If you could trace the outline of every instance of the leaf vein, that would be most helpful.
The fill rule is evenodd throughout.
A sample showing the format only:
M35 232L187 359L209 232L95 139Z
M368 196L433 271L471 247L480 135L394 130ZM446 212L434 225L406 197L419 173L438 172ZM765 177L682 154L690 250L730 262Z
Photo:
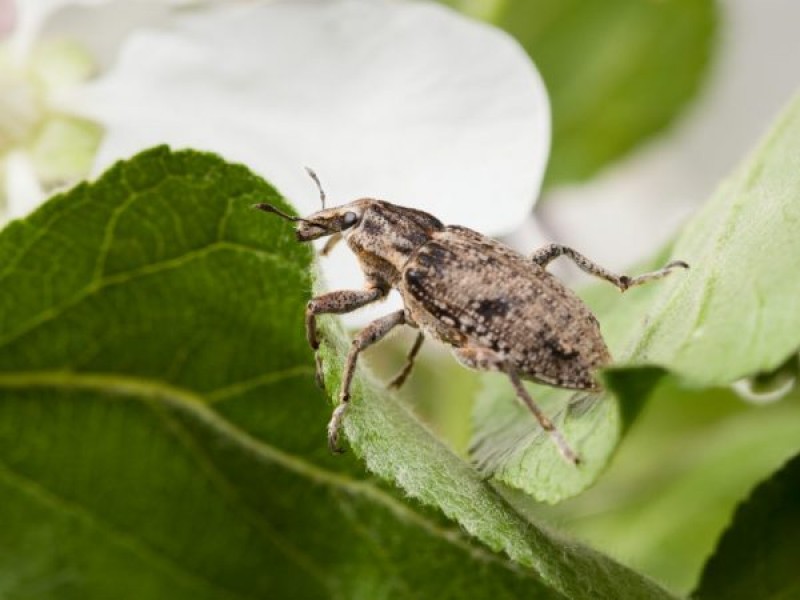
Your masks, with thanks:
M166 383L115 374L95 373L78 373L62 371L9 372L0 374L0 388L19 389L37 388L82 389L114 394L140 400L144 399L159 400L178 409L184 410L235 442L259 460L276 465L316 483L363 497L383 507L401 521L420 528L435 537L441 538L475 558L488 562L495 562L515 573L536 579L534 574L526 570L521 570L515 565L468 541L460 531L441 527L369 482L352 479L342 474L327 470L283 451L251 436L223 418L206 404L201 397L191 391L177 388Z
M312 559L295 547L285 539L256 511L249 506L231 484L229 480L197 443L183 426L160 407L151 402L155 413L165 423L167 431L193 456L199 466L206 474L209 480L223 496L229 499L238 509L243 518L255 526L281 553L322 584L328 590L331 586L330 581L324 576L323 571Z
M286 262L274 253L236 242L227 242L216 241L198 249L190 251L179 256L148 264L129 271L122 272L91 283L69 299L56 306L51 307L23 323L15 330L0 339L0 346L5 345L34 330L38 327L60 316L63 312L94 294L109 287L132 281L138 278L160 272L178 268L194 260L200 259L217 251L231 250L251 253L261 258L273 261L280 266Z
M205 393L203 393L209 404L215 404L232 397L238 396L252 389L304 375L310 375L315 371L310 365L295 365L281 370L268 372L252 378L239 381L215 389Z
M0 458L0 480L4 480L8 485L18 489L39 503L53 510L64 512L93 526L115 544L130 551L143 560L167 573L176 580L205 591L211 588L221 593L226 597L245 599L249 597L225 588L197 573L189 571L158 550L125 532L118 529L86 508L41 485L41 484L14 470Z

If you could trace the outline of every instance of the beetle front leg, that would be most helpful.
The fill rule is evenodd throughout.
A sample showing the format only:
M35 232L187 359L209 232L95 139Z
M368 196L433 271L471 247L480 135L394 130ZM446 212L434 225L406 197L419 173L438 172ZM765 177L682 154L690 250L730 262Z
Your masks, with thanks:
M336 454L342 451L339 446L339 433L343 417L349 404L350 394L350 389L359 353L382 339L394 328L405 323L405 315L403 310L400 310L373 321L367 326L353 339L351 347L347 357L343 374L338 405L334 411L328 426L328 441L330 450Z
M689 265L683 261L672 261L661 269L634 277L614 274L573 249L559 244L548 244L535 252L530 256L531 260L543 268L556 258L563 255L568 257L582 270L591 275L607 280L622 291L666 276L677 268L689 269Z
M312 299L308 302L305 314L305 321L307 340L315 354L316 370L316 379L319 386L324 387L321 359L318 352L319 346L319 338L316 323L316 316L322 314L342 314L351 312L385 296L385 291L380 288L375 287L364 290L343 290L327 293Z
M334 248L343 238L342 232L337 232L330 236L323 247L320 252L320 256L324 257L329 255Z
M508 375L518 398L534 416L544 431L546 431L566 460L575 465L580 464L580 458L571 448L559 430L534 401L524 386L515 368L501 355L490 349L482 348L467 347L458 349L454 352L458 360L467 366L478 370L503 372Z

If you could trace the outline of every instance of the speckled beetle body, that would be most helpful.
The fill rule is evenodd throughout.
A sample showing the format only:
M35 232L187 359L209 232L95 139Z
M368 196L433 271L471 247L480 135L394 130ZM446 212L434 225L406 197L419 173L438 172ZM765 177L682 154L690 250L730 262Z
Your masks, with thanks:
M566 460L578 464L579 458L520 382L525 379L557 387L581 390L599 390L594 371L612 361L597 321L587 306L568 288L544 269L549 262L564 254L573 260L582 270L611 282L621 290L663 277L676 268L689 268L683 261L675 261L656 271L632 278L611 273L570 248L551 243L527 258L497 241L460 226L447 226L428 213L378 200L362 199L334 208L324 209L324 195L320 186L323 209L305 218L291 217L264 203L255 207L297 222L297 240L303 242L331 235L322 253L326 253L343 238L358 259L367 281L364 290L334 291L312 299L306 309L306 330L309 343L315 351L320 347L315 316L322 314L342 314L383 299L393 287L400 292L405 308L371 322L355 337L346 361L339 400L328 428L329 446L339 452L339 429L349 401L350 386L359 353L399 325L409 325L419 332L402 371L388 384L399 388L407 377L426 335L451 346L458 361L470 368L503 372L509 377L518 397L552 438ZM317 353L317 379L322 382L321 364Z

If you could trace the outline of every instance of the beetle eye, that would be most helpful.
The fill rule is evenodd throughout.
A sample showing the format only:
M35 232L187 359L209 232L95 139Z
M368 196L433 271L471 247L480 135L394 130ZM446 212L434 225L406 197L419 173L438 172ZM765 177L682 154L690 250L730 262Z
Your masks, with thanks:
M348 212L344 214L342 221L342 229L346 229L356 224L358 217L354 212Z

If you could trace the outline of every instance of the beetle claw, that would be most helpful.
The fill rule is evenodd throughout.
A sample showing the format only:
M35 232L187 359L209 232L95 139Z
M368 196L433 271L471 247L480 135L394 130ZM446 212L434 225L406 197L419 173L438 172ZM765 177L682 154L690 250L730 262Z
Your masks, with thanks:
M332 454L340 454L344 453L344 449L340 445L340 439L341 425L344 414L347 407L347 403L342 403L337 406L333 413L327 429L328 431L328 447Z

